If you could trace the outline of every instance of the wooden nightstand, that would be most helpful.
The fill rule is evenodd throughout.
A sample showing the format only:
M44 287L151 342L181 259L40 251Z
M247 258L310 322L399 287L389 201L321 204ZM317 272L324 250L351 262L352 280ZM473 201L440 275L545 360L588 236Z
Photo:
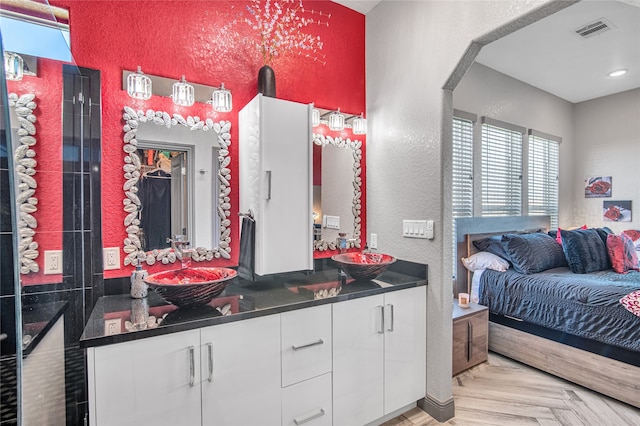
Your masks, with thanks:
M459 308L457 299L454 299L453 310L453 359L452 374L454 376L471 367L487 360L488 354L488 308L471 302L469 308Z

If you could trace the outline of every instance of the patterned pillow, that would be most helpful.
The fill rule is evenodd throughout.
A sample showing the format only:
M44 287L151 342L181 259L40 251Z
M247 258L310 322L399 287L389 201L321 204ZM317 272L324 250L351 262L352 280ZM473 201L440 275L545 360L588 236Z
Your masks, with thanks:
M592 229L568 231L561 229L563 243L562 247L569 267L573 273L579 274L583 274L602 270L611 269L611 265L604 237L606 232L590 228Z
M529 274L541 272L550 269L567 265L562 249L551 236L545 233L532 233L530 234L507 234L502 236L502 244L515 271L524 274Z
M609 234L607 238L607 249L612 266L615 272L620 273L626 273L631 270L638 270L638 259L635 248L631 239L624 232L619 235Z
M632 313L640 317L640 289L630 293L621 299L620 298L620 303L628 310Z

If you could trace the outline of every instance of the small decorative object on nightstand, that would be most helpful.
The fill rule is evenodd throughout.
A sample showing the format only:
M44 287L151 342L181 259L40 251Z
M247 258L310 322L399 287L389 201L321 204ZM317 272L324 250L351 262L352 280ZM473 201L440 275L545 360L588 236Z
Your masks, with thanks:
M453 359L452 372L454 376L471 367L486 361L488 356L488 308L484 306L473 303L469 303L467 308L462 308L458 305L458 301L454 299L453 308Z

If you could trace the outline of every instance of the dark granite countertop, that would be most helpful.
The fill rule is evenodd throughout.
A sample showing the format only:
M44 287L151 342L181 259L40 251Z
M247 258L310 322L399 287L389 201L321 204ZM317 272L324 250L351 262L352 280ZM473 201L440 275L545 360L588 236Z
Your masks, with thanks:
M100 297L93 309L80 341L81 347L94 347L187 330L310 307L327 303L333 303L427 284L427 265L399 260L393 264L378 279L367 281L356 281L348 277L340 277L340 271L331 260L316 261L316 271L278 274L253 282L237 277L232 280L221 294L206 305L187 308L179 308L166 302L151 289L145 299L133 299L127 294Z

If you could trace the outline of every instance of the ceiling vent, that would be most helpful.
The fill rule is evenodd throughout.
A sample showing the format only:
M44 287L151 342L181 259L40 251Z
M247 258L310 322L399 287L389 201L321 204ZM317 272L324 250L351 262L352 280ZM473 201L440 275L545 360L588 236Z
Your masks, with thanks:
M584 25L573 31L582 38L588 38L597 35L599 35L613 28L615 28L610 22L603 18L601 18L595 21Z

